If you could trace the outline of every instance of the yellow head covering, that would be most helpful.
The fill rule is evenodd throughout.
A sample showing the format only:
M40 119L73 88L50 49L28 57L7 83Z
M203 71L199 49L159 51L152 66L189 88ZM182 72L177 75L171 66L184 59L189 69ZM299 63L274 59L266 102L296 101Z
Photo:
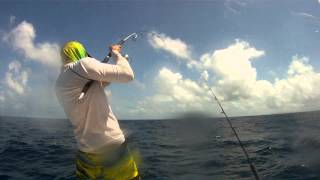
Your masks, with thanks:
M64 55L68 58L66 59L73 61L71 62L75 62L83 58L88 56L88 55L84 47L80 42L74 41L68 41L64 46L62 50Z

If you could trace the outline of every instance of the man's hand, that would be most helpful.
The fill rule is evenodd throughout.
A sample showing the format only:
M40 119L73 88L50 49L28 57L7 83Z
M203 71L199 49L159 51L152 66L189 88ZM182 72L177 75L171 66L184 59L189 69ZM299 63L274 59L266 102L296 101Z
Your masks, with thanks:
M122 46L117 44L113 44L115 45L111 45L109 48L112 53L116 55L121 54L121 52Z

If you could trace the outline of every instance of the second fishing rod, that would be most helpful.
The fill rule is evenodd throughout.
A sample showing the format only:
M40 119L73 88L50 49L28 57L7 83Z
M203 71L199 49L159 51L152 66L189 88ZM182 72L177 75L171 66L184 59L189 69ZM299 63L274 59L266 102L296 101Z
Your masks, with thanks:
M231 120L225 111L221 103L211 87L208 86L208 82L206 78L203 79L206 81L206 86L209 90L212 96L212 97L217 103L220 109L222 114L223 114L225 118L228 123L228 124L235 136L244 154L251 171L256 180L261 180L261 179L257 170L247 151L240 138L231 121Z

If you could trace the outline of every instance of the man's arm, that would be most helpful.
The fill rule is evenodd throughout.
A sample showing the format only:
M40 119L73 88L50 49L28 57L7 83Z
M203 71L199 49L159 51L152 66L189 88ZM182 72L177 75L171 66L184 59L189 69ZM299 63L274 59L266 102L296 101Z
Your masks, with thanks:
M115 63L115 65L103 63L93 58L87 58L81 61L80 62L81 65L88 78L93 80L105 82L121 82L123 83L128 82L134 79L134 74L127 59L122 56L118 51L113 51L113 56Z

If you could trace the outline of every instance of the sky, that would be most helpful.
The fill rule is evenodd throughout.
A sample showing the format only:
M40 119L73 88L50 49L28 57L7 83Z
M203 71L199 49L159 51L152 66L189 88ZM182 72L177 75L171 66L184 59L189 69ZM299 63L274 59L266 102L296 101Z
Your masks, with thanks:
M32 117L65 118L65 114L57 101L54 90L55 81L60 71L60 58L59 54L61 45L70 40L76 40L83 43L92 56L102 60L108 52L108 46L133 32L140 32L137 41L128 42L123 49L123 54L129 54L131 65L135 73L135 80L126 84L112 84L105 89L114 112L119 119L160 119L173 118L183 113L198 112L213 116L220 116L220 110L209 92L210 88L214 91L228 114L232 116L242 116L320 110L320 60L320 0L205 0L147 1L141 0L119 1L0 1L0 115Z

